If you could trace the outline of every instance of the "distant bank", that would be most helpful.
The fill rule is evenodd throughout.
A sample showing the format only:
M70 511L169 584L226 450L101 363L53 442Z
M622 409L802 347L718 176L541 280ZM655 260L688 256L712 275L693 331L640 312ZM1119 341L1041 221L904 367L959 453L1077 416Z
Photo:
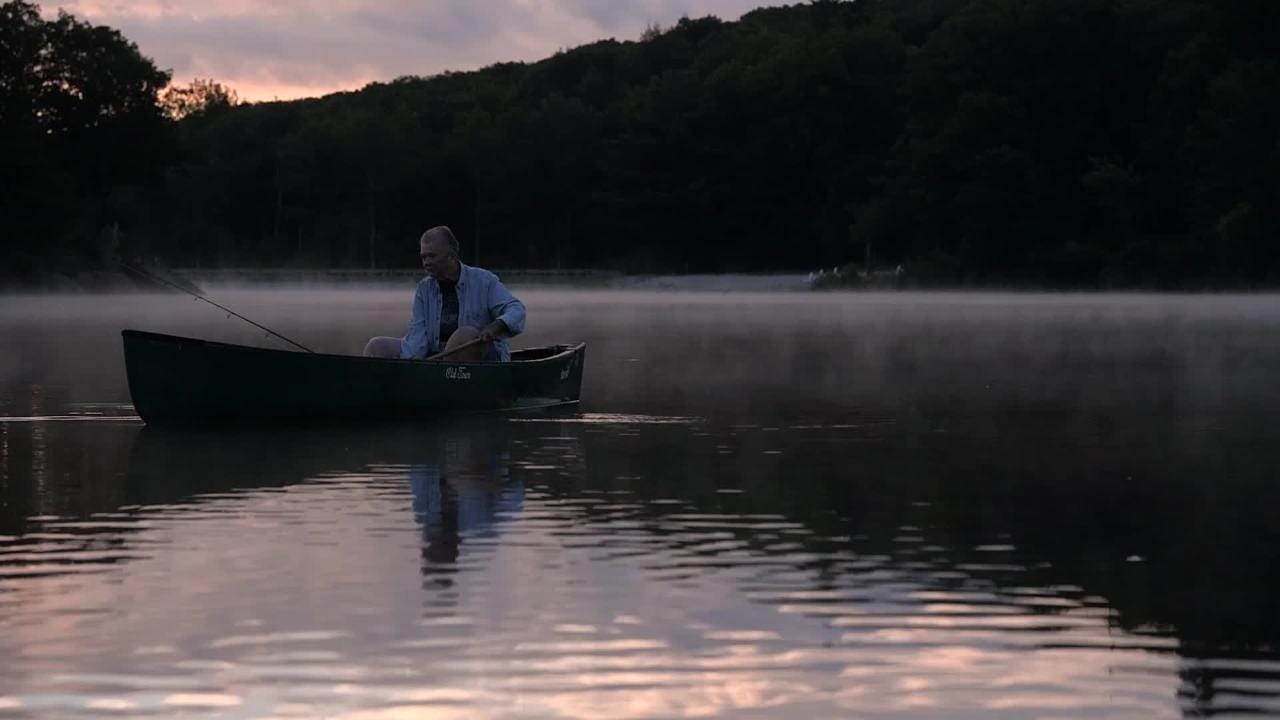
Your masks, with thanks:
M617 271L594 269L493 269L505 282L514 287L548 286L629 290L663 290L725 292L791 291L812 289L812 276L801 273L628 275ZM418 269L331 269L187 268L161 269L150 267L150 271L170 281L196 288L236 285L413 285L425 275ZM123 272L100 271L64 275L48 274L19 285L0 286L0 291L17 292L111 293L161 291L168 292L172 289Z
M258 284L301 284L314 283L359 284L390 282L415 282L425 275L420 268L354 269L297 269L221 268L216 269L180 268L172 271L198 283L219 284L249 283ZM507 282L515 284L563 284L606 285L624 275L619 272L596 269L495 269L494 271Z
M615 271L596 269L497 269L492 270L508 284L516 287L545 285L645 290L721 291L777 291L810 289L810 276L802 273L773 273L755 274L733 273L711 274L630 275ZM265 284L320 284L413 283L423 277L423 271L414 269L341 269L319 270L275 269L179 269L173 271L197 283L213 285L242 283Z

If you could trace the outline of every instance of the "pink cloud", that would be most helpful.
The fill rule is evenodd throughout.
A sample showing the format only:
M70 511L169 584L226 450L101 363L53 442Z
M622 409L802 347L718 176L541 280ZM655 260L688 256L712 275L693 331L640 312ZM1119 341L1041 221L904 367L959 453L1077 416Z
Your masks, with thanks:
M162 68L171 69L178 84L196 77L211 78L235 88L244 99L263 100L314 96L406 75L431 75L447 70L469 70L504 61L534 61L562 49L604 38L635 39L649 23L672 24L682 15L697 16L712 14L730 20L765 2L761 0L522 0L329 0L321 5L307 0L224 0L216 4L201 0L70 0L42 5L50 15L60 7L83 19L118 28Z

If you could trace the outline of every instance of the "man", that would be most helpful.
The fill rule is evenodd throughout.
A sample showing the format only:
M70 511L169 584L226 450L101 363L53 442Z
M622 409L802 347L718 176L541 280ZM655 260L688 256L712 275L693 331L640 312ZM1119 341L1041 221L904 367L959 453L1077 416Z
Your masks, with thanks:
M464 265L459 261L459 243L447 226L438 226L425 231L420 240L420 259L428 275L416 288L408 332L404 338L375 337L365 346L364 355L372 357L421 359L433 354L449 351L476 340L482 341L450 355L448 359L453 362L509 361L511 350L506 339L525 330L526 307L511 294L492 272Z

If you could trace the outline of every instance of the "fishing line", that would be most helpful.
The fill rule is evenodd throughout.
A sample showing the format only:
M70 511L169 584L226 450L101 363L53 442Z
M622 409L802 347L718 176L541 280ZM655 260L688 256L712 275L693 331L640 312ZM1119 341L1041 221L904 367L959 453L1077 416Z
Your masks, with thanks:
M314 354L314 351L284 336L279 333L244 316L193 291L178 284L126 263L120 262L121 267L146 279L177 290L192 296L196 299L203 301L227 313L229 317L233 316L246 322L306 352Z

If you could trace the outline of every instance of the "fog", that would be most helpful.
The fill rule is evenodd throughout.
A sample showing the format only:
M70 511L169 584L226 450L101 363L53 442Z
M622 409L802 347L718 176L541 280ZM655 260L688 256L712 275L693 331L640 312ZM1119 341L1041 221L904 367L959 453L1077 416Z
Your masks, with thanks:
M703 292L671 290L572 290L516 286L529 311L528 330L513 343L517 348L584 340L588 346L582 410L782 421L833 415L881 416L926 423L941 415L961 413L979 422L1018 422L1027 416L1096 422L1099 415L1139 413L1210 425L1225 413L1237 417L1275 412L1280 400L1272 369L1280 359L1280 295L1203 296L1127 294ZM178 294L16 295L0 299L0 404L7 415L29 413L33 386L48 407L129 402L119 332L128 328L282 349L288 345L206 304ZM403 335L413 287L344 287L211 287L207 296L318 352L357 354L371 335Z
M131 328L288 350L287 344L181 294L10 296L0 299L0 419L104 414L124 421L0 422L0 568L18 600L0 650L16 669L0 679L0 696L136 698L137 688L103 689L103 666L119 678L178 678L250 704L280 699L280 677L246 636L282 643L303 636L309 652L331 653L342 665L312 664L305 689L365 687L371 702L387 701L385 658L407 657L423 686L539 688L540 696L582 703L582 680L601 662L628 669L620 690L680 703L708 685L699 662L719 663L720 637L754 670L811 687L786 706L753 699L760 716L810 715L836 691L871 689L849 701L875 704L923 678L937 708L1011 697L1046 714L1086 699L1121 715L1270 711L1280 694L1276 589L1280 488L1276 483L1280 297L1080 294L727 292L641 289L576 290L514 286L530 310L518 347L583 340L588 346L581 413L517 419L472 418L396 425L179 433L141 427L129 405L119 331ZM408 318L413 287L208 287L209 297L319 352L357 353L370 335L399 335ZM416 627L426 611L466 614L457 645L443 645L440 627ZM582 659L566 636L589 628L596 638L640 639L642 647L598 645ZM525 658L502 664L528 647L552 648L563 677ZM363 701L308 694L313 708ZM505 697L478 700L476 707L510 706ZM238 674L201 673L226 661ZM139 644L171 654L138 655Z

